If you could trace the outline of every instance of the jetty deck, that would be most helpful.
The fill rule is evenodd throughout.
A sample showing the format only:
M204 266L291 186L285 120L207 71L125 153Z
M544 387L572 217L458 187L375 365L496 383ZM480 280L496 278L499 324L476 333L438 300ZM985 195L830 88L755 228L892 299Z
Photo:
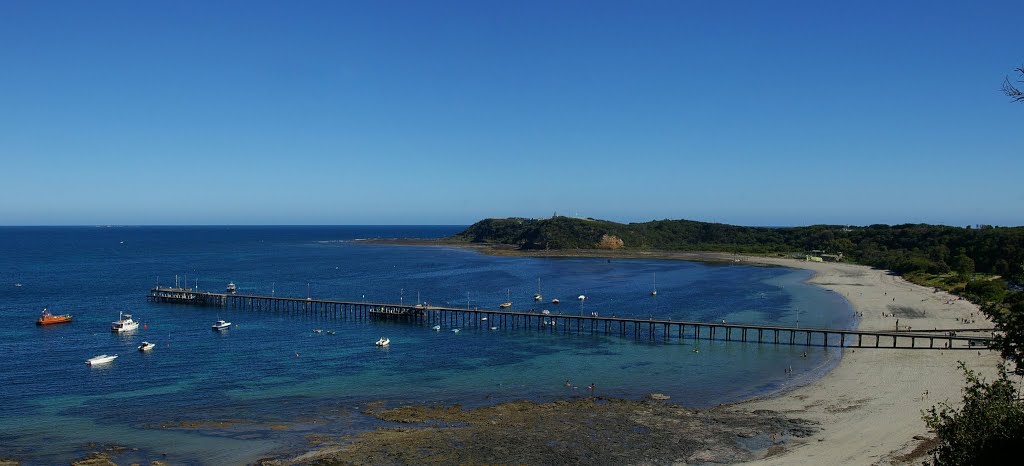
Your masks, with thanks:
M519 329L561 334L615 335L653 341L714 340L769 344L863 348L974 349L990 346L994 329L984 329L936 331L873 331L783 326L720 322L705 322L592 315L580 315L485 309L468 309L422 305L365 302L208 292L188 288L155 287L146 295L151 302L232 308L250 311L263 311L356 320L383 319L398 320L427 325L441 325L452 328Z

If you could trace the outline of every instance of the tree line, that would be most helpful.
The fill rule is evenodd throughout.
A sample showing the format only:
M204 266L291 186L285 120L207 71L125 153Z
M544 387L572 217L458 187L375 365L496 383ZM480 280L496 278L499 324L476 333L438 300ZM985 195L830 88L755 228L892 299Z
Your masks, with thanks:
M454 237L458 241L512 245L522 249L594 249L605 235L621 238L624 248L640 250L715 251L746 253L806 253L817 251L825 254L842 255L844 259L905 274L916 272L935 274L954 272L967 276L976 273L995 275L1019 282L1024 276L1024 227L997 227L985 225L962 227L920 224L854 226L822 225L777 228L740 226L685 220L666 220L625 224L601 220L557 217L547 219L530 219L522 218L488 219L476 223Z

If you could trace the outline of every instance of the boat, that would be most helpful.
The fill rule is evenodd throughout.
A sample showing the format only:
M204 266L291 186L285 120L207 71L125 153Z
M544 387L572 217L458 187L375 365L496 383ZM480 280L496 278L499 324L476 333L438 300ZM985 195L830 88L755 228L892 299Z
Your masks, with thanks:
M121 312L119 312L119 321L112 322L111 329L114 332L126 332L136 330L138 327L138 322L134 321L131 314L124 314Z
M461 330L457 328L456 329L452 329L453 334L454 333L457 333Z
M315 329L314 328L313 333L317 333L318 334L323 333L323 330L321 329Z
M48 309L44 308L39 318L36 322L37 325L47 325L70 322L72 320L72 316L68 314L60 315L54 315L49 312Z
M579 295L577 299L581 301L583 301L587 299L586 296L581 294L582 295Z
M487 317L483 317L482 316L481 321L487 321L488 319Z
M92 366L109 363L118 357L118 355L108 355L104 354L102 355L96 356L87 360L85 364Z
M237 288L235 284L233 282L229 282L229 283L226 288L226 292L230 294L232 294L236 293Z
M510 299L510 290L507 290L507 299L509 299L505 302L500 304L499 307L503 309L508 308L512 306L512 303Z
M496 330L499 328L496 326L492 326L491 325L490 330Z
M14 285L15 287L19 287L19 288L23 286L21 283L15 283Z
M553 304L559 304L560 302L561 301L557 298L553 298L551 302Z
M223 320L219 320L214 324L212 326L212 330L216 331L220 331L228 329L232 324Z
M538 276L537 283L537 291L534 296L534 300L536 301L540 301L544 298L543 297L540 291L540 279Z
M432 327L432 330L437 331L438 331L442 328L441 327L440 325L436 325Z
M383 337L382 337L374 344L379 347L384 347L389 345L390 343L390 339Z
M157 345L154 343L143 341L139 347L137 348L141 352L145 352L151 350Z
M653 276L653 288L651 292L652 297L657 295L656 284L656 272Z
M335 335L336 333L336 332L332 330L329 330L325 332L328 335Z
M546 309L545 309L541 311L541 314L546 315L550 315L550 311Z

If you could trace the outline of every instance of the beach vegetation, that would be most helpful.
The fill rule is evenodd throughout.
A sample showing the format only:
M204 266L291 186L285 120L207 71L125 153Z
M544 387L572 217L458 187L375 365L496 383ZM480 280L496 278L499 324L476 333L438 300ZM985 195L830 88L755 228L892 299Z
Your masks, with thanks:
M1019 291L1013 292L1008 291L1002 300L988 302L982 306L982 310L995 324L1002 331L996 333L993 346L1000 351L1002 357L1014 365L1013 372L1024 377L1024 292Z
M1020 394L1005 366L1000 366L997 378L991 382L987 382L961 362L960 367L966 379L962 407L957 409L948 403L942 402L925 411L924 418L927 425L936 432L938 444L931 452L931 465L960 465L1001 464L1006 461L1006 456L1024 441L1024 404L1020 399Z

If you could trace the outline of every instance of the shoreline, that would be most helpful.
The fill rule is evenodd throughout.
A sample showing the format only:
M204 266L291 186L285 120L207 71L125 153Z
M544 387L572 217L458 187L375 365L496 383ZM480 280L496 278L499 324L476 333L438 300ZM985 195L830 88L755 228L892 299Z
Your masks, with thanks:
M879 348L844 348L838 364L822 377L806 384L765 396L732 404L732 408L752 411L769 410L817 422L822 428L812 438L792 440L783 450L755 462L762 464L906 464L915 462L924 456L934 439L922 420L923 410L944 401L957 407L962 397L963 377L958 368L959 360L986 378L993 377L1000 358L997 352L988 350L926 350ZM856 264L829 262L809 262L791 258L708 252L579 250L555 251L521 251L509 248L440 241L373 240L367 243L452 247L474 250L487 255L531 257L571 257L680 260L782 267L810 270L813 274L808 283L840 294L860 316L856 328L862 330L979 328L992 326L976 305L950 294L911 283L887 271ZM963 324L963 318L975 321L972 325Z
M993 376L1000 357L996 351L937 350L845 348L839 364L823 377L811 383L769 398L751 400L740 404L750 409L768 409L805 416L825 426L813 441L802 441L782 456L763 459L760 464L901 464L912 463L926 453L934 436L925 426L921 415L924 410L943 401L958 406L964 381L957 367L960 360L985 377ZM758 263L811 270L814 274L809 283L841 294L861 316L857 328L864 330L891 330L896 327L927 329L991 327L976 305L947 293L916 285L886 271L855 264L806 262L792 259L748 257ZM978 319L978 324L966 325L960 319Z
M417 405L372 408L360 413L390 424L355 435L308 436L307 441L288 445L256 463L264 465L309 464L509 463L528 464L570 463L602 464L739 462L762 464L919 464L932 439L921 417L921 411L944 400L958 406L964 381L956 366L959 359L985 377L991 377L1000 358L995 351L964 351L832 348L841 351L836 364L825 374L754 398L704 409L688 409L653 394L635 401L598 397L575 397L549 402L512 401L471 409L449 406ZM429 241L373 240L359 243L461 248L497 256L681 260L809 270L813 274L804 282L839 294L859 316L855 329L892 331L898 317L900 326L918 329L991 327L973 304L908 282L887 272L853 264L808 262L788 258L712 252L636 251L521 251ZM981 319L969 326L957 318Z

